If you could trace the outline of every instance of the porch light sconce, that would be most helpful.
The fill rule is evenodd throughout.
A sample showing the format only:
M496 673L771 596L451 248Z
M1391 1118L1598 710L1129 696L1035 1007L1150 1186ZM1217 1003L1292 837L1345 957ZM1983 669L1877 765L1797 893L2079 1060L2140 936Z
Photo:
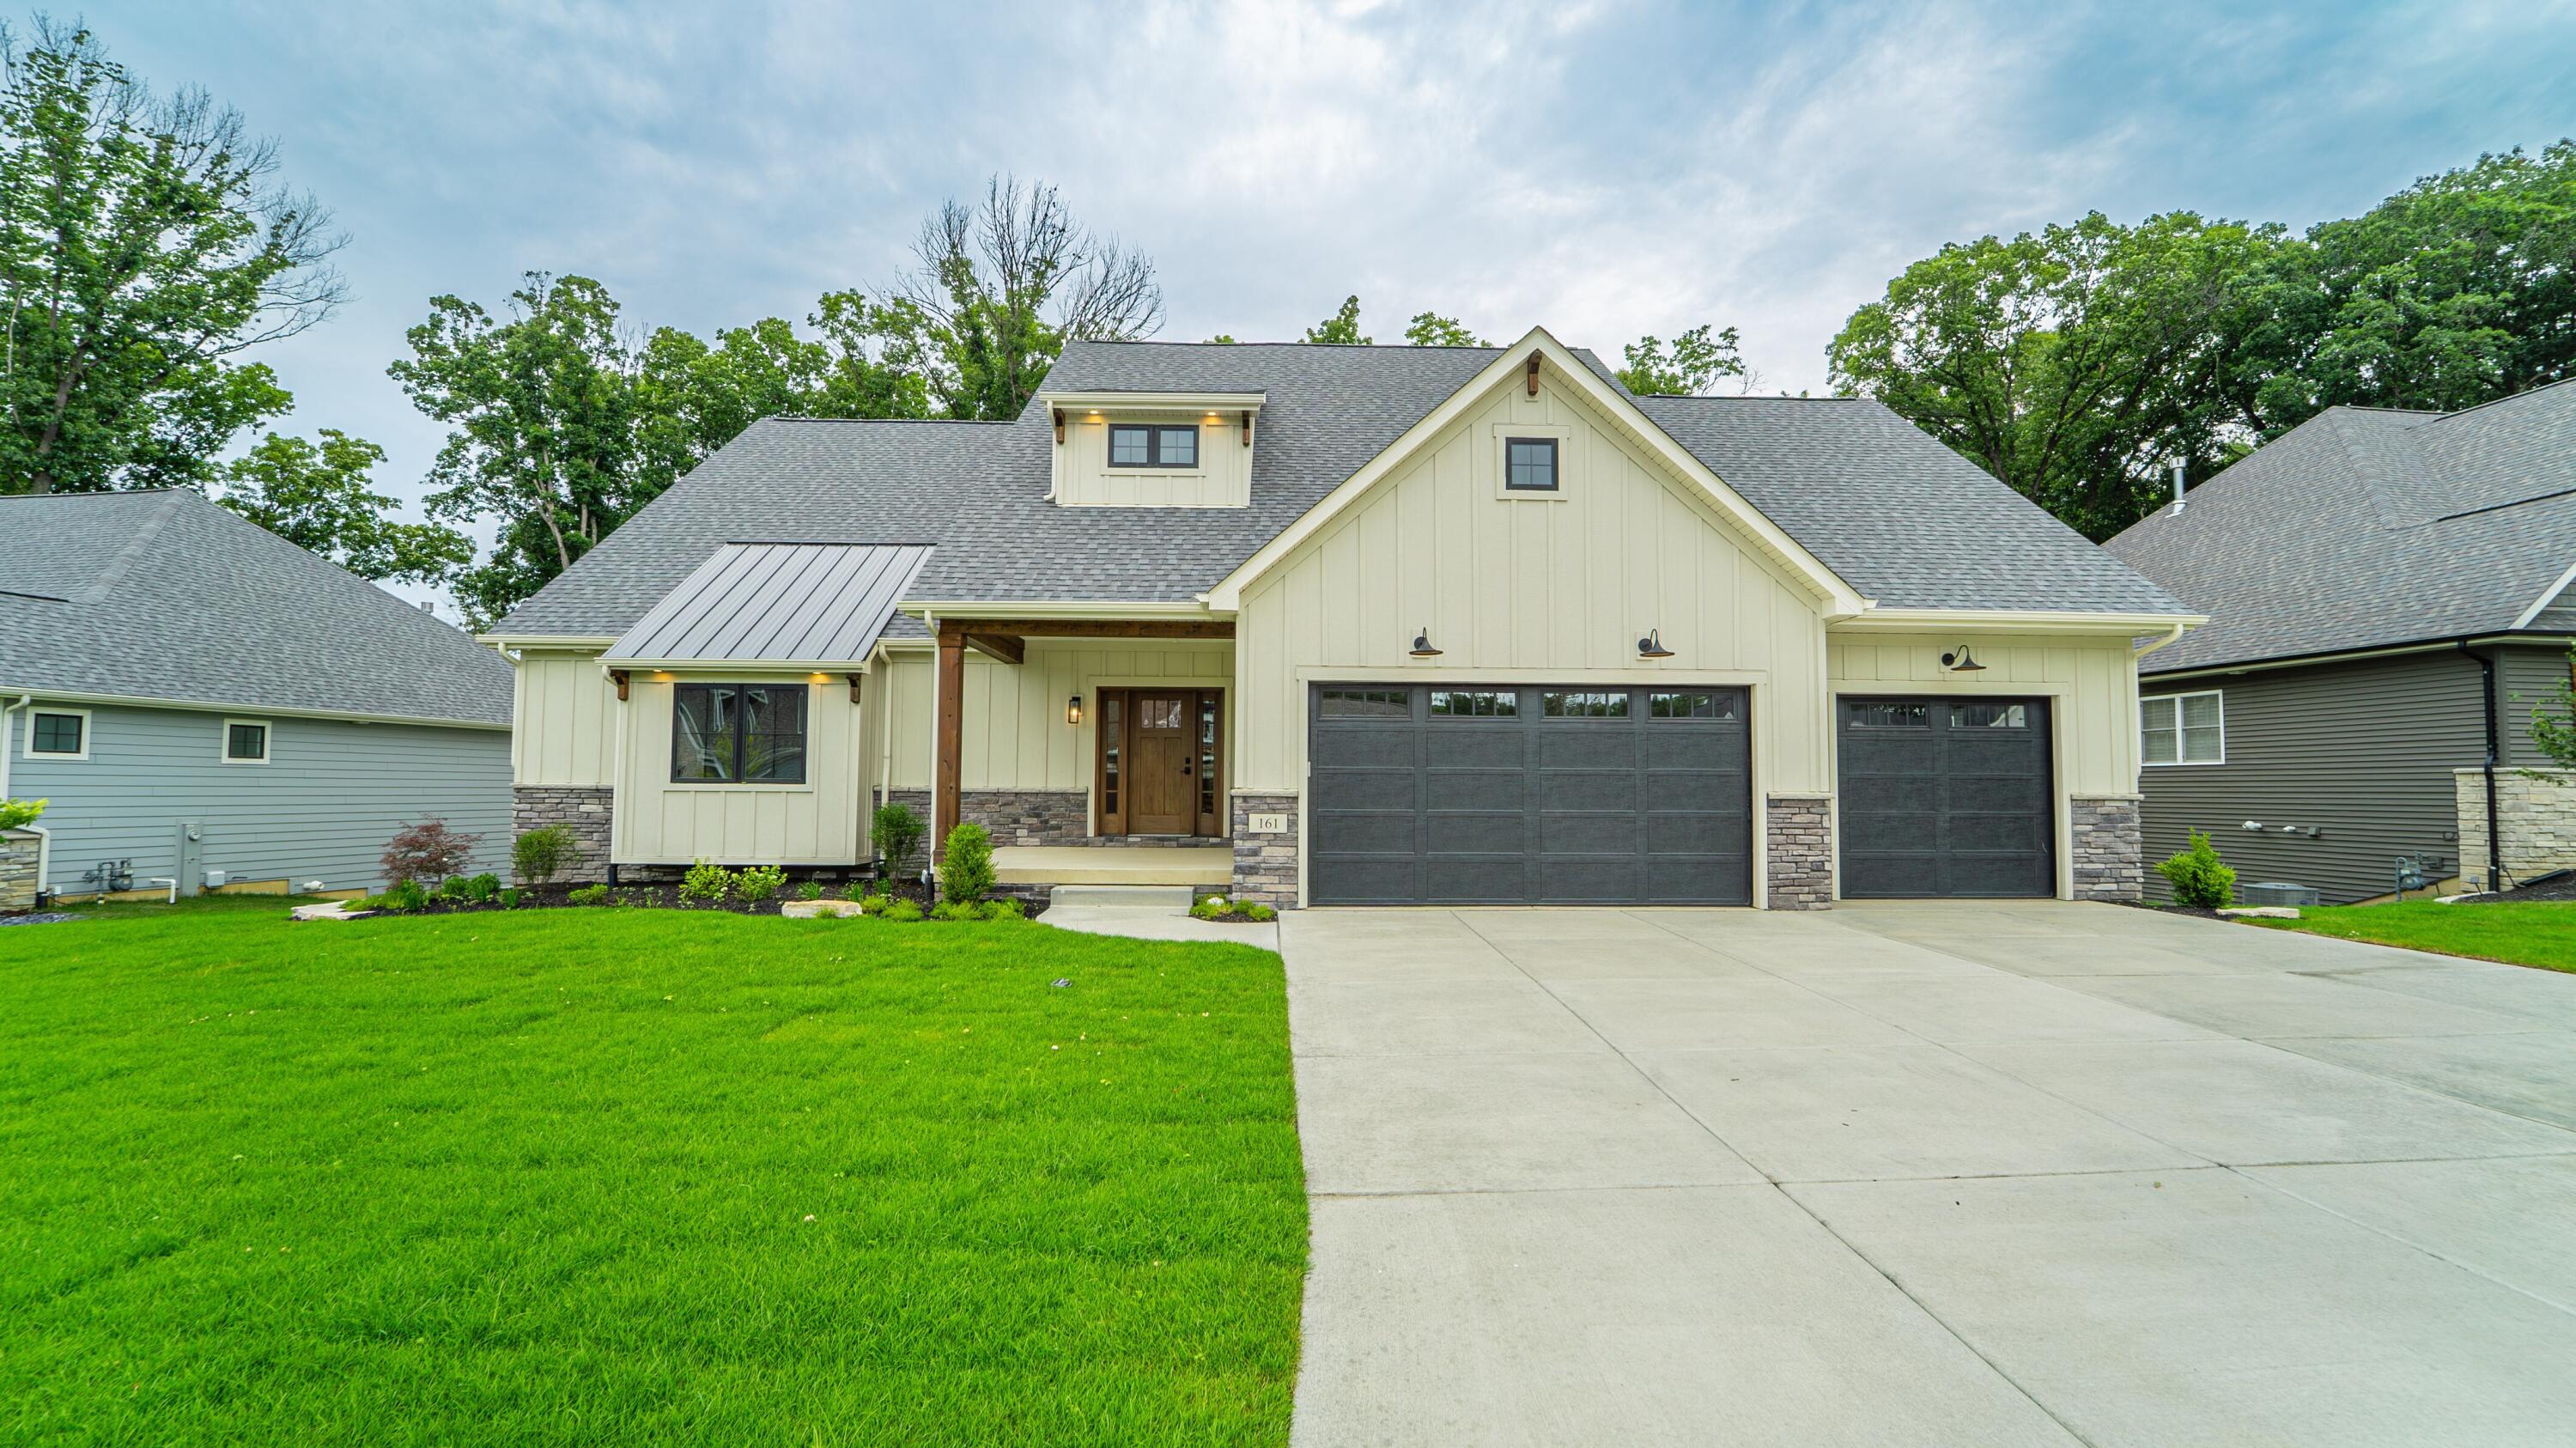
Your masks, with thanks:
M1441 656L1443 651L1432 645L1428 638L1427 626L1418 633L1409 650L1410 657L1428 658Z
M1984 670L1985 666L1973 659L1969 646L1962 644L1953 652L1945 652L1940 657L1941 665L1955 672L1971 672Z
M1659 629L1650 629L1650 633L1636 641L1640 658L1659 659L1673 657L1675 652L1661 644Z
M1065 710L1065 718L1068 725L1078 726L1082 721L1083 707L1082 695L1076 693L1068 698Z

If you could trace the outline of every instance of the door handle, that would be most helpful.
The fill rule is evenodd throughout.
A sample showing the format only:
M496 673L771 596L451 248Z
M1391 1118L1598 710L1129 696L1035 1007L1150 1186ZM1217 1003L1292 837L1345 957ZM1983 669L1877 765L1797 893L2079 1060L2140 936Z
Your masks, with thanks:
M1181 771L1185 776L1189 776L1193 774L1193 765L1184 761Z

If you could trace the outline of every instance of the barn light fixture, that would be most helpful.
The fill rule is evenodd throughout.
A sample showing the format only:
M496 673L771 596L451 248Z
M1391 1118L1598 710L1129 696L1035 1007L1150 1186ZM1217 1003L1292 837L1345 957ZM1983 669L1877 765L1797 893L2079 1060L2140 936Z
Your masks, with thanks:
M1640 638L1637 642L1639 657L1653 659L1668 658L1674 656L1674 652L1661 644L1659 629L1650 629L1649 635Z
M1968 645L1962 644L1953 652L1946 652L1941 655L1940 662L1944 667L1957 672L1982 671L1986 666L1974 660Z
M1082 721L1083 707L1082 696L1078 693L1069 696L1065 709L1065 718L1068 725L1078 726Z
M1412 657L1419 658L1439 657L1444 651L1432 645L1428 637L1427 626L1420 631L1412 642L1409 652Z

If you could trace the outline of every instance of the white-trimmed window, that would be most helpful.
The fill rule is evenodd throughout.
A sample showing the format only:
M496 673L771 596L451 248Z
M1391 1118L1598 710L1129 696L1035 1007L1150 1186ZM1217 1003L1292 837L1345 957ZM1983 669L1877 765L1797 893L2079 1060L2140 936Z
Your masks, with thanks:
M90 756L92 719L89 710L36 708L29 712L23 756L30 759L61 760L87 760Z
M2224 760L2223 692L2214 690L2184 694L2141 698L2142 763L2152 766L2222 764Z
M268 721L252 719L225 719L223 726L221 760L228 764L264 764L269 762L271 731Z

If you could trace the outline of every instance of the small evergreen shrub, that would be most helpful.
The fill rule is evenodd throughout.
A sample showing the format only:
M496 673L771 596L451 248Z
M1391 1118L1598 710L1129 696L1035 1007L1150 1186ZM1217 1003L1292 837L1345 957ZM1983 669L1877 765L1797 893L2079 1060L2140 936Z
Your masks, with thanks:
M765 901L777 895L786 882L783 868L775 865L746 867L735 876L735 886L741 899L747 902Z
M454 903L463 903L468 897L468 882L464 876L451 876L441 882L433 893L437 899Z
M463 873L482 837L453 830L442 820L434 817L398 831L387 844L380 859L383 872L390 881L438 882Z
M572 888L567 895L568 903L579 906L593 906L605 903L610 895L610 888L603 882Z
M933 906L929 913L931 919L946 922L973 921L982 919L982 906L978 903L951 899L942 901Z
M512 856L514 871L519 878L538 885L549 882L573 856L577 843L571 831L563 825L548 825L522 832L513 843Z
M710 903L721 902L735 885L735 873L713 861L698 859L688 870L679 888L679 894L684 899L702 900Z
M498 902L505 909L517 907L520 902L521 894L518 889L511 887L504 887L499 891Z
M925 824L911 809L901 804L889 803L878 808L872 817L870 839L888 873L897 872L911 859L926 832Z
M942 892L947 901L969 904L980 904L994 887L995 879L990 836L983 826L962 822L953 829L945 842L940 869Z
M2158 872L2169 882L2176 902L2191 907L2216 910L2232 905L2236 871L2224 863L2205 832L2189 831L2189 848L2155 866Z
M461 898L470 903L489 903L498 899L503 887L497 875L487 872L470 877L463 882Z
M1274 921L1277 917L1276 909L1265 904L1254 902L1241 905L1238 911L1247 919L1258 922Z
M427 904L430 897L428 889L417 880L406 879L394 882L381 897L376 897L380 908L399 911L416 910Z
M897 898L890 901L882 913L882 918L892 922L904 923L917 922L923 919L923 913L918 903L908 898Z

